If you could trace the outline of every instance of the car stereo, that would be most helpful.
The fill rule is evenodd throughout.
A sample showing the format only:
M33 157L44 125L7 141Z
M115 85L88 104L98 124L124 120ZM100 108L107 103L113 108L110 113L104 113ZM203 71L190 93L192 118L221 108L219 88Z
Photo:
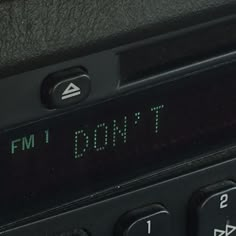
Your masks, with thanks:
M104 235L127 236L139 235L144 236L154 235L233 236L236 232L236 177L235 173L236 111L236 65L235 36L231 33L235 25L235 18L231 17L167 34L93 53L68 61L9 76L0 81L0 88L2 112L0 127L1 179L1 231L3 235L74 236ZM201 41L214 39L214 44L206 49L191 43L197 37ZM209 38L205 39L206 32L211 32ZM225 36L229 38L226 43L222 43ZM186 48L179 50L184 44Z

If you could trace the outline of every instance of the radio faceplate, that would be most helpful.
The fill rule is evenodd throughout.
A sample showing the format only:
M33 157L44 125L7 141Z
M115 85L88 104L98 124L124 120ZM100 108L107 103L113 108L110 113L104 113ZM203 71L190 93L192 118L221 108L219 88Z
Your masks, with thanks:
M233 108L236 104L236 98L235 61L234 56L225 57L213 65L205 66L183 76L177 76L162 84L152 84L134 91L125 93L115 98L61 115L52 117L13 129L6 130L1 133L0 150L2 156L1 161L1 179L2 193L0 197L1 202L7 207L6 212L19 212L22 218L27 210L37 212L58 206L110 188L118 186L151 173L156 173L183 163L188 165L195 161L204 162L200 156L206 152L214 152L234 142L236 131L236 112ZM40 205L36 206L38 201Z
M228 221L229 226L234 227L236 223L235 208L235 188L231 186L236 180L235 172L236 160L231 160L219 164L193 171L189 173L141 188L137 190L124 193L126 194L117 195L105 200L75 208L52 217L46 217L42 219L11 230L4 229L3 231L6 236L30 235L37 236L70 236L74 235L83 236L87 235L96 236L104 235L105 236L124 236L127 231L130 227L130 223L135 219L141 222L141 228L139 224L133 225L133 229L142 229L148 235L149 230L155 233L157 232L154 227L158 225L158 233L162 236L169 235L183 236L181 235L200 236L199 232L206 232L213 236L215 230L220 230L223 232ZM214 203L212 208L207 207L203 209L201 201L203 197L206 197L210 204ZM205 220L206 214L201 214L197 215L198 209L206 210L207 215L216 214L214 217ZM207 186L215 191L205 192L209 195L199 195ZM226 194L228 194L228 199L225 203L219 199ZM132 214L132 221L127 220L126 216ZM153 206L159 206L159 210L153 212ZM160 216L156 219L152 218L155 213ZM227 204L227 208L221 208L222 204ZM149 210L152 206L151 216ZM197 202L192 202L193 197ZM141 221L147 216L144 222ZM204 224L199 224L204 220ZM150 222L152 227L149 228ZM213 196L217 196L216 200Z
M157 37L130 45L101 52L70 61L28 72L0 80L0 92L2 108L2 114L0 126L0 144L1 162L0 183L2 187L0 198L2 205L0 223L3 231L20 225L54 216L78 208L78 218L82 219L83 209L99 205L100 209L107 209L100 201L109 202L108 198L112 197L111 201L120 198L122 193L131 194L130 202L136 196L132 190L138 191L154 183L158 185L164 179L172 179L173 186L181 189L180 181L187 176L173 180L173 176L181 175L232 157L232 155L223 155L228 151L227 147L234 146L236 133L236 99L235 95L236 85L235 75L236 53L230 45L221 45L220 50L216 52L210 50L208 56L202 54L185 64L191 54L184 58L184 64L178 64L181 53L174 57L170 69L168 63L158 70L157 65L161 65L161 59L156 65L150 58L137 70L135 62L130 70L126 63L139 52L138 64L146 49L160 49L159 43L168 38L175 40L180 36L181 42L185 35L191 36L192 32L204 32L217 26L216 21L199 27L195 27L161 37ZM148 204L152 207L150 212L159 217L159 210L168 217L169 209L161 198L155 198L154 194L164 190L156 189L148 199L139 200L129 207L115 213L106 232L97 226L91 226L97 220L87 218L67 227L62 226L54 230L56 224L50 226L53 232L39 229L37 223L26 229L16 229L10 233L31 234L36 225L38 235L84 235L92 230L94 235L109 235L114 228L117 220L128 210L142 209L146 214L144 218L150 215ZM230 176L226 173L207 180L205 174L201 178L205 184L226 180ZM75 98L81 94L85 95L79 100L62 106L54 100ZM188 199L191 192L198 190L194 187L188 189ZM76 69L81 72L77 73L65 73ZM108 210L110 211L119 201L115 202ZM54 91L59 96L51 97ZM193 35L187 41L192 43ZM64 219L61 214L57 219ZM159 59L165 57L164 52ZM122 68L127 70L122 74ZM199 188L204 186L199 182ZM235 180L233 173L230 177ZM122 226L121 230L128 230ZM5 225L17 221L11 225Z
M235 50L235 41L236 37L235 30L236 19L234 15L222 18L160 35L135 42L121 45L117 45L112 48L102 49L77 56L77 58L55 64L53 59L49 65L32 70L27 70L23 73L17 75L18 70L9 69L9 74L13 76L0 78L0 100L1 114L0 131L9 128L51 116L58 115L106 100L140 88L146 87L147 85L164 82L177 76L181 76L186 74L208 66L215 65L220 59L221 55L228 54ZM86 72L91 80L91 85L88 85L90 93L85 95L87 98L74 106L66 105L61 109L55 109L47 99L47 95L55 87L50 87L50 91L44 86L49 76L68 69L69 68L80 68ZM33 69L37 64L30 63ZM22 65L21 71L26 68Z

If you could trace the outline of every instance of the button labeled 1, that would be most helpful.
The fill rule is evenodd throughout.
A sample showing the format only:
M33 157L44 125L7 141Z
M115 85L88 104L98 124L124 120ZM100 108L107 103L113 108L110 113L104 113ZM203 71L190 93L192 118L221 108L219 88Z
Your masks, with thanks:
M146 207L132 211L123 216L118 225L116 229L116 235L119 236L157 236L155 235L162 236L169 236L170 234L170 215L168 211L163 207L159 205L152 205L147 207Z
M236 184L231 181L226 181L221 183L210 186L203 189L197 194L194 196L191 207L191 221L189 226L190 234L196 236L236 236Z

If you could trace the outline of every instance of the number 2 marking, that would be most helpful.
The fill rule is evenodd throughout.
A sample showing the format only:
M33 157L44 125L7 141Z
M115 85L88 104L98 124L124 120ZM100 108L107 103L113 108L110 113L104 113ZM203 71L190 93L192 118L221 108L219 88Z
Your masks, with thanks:
M220 201L220 209L222 209L228 207L228 194L225 194L221 196Z
M148 222L147 220L148 230L148 231L149 236L151 233L151 229L152 225L150 219Z

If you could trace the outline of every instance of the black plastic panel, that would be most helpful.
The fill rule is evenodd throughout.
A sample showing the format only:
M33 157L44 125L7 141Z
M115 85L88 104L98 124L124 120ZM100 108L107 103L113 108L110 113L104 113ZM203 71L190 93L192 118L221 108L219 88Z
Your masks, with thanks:
M194 72L235 58L236 23L235 18L236 5L234 0L224 0L174 1L170 0L150 1L132 0L125 1L109 0L100 2L92 0L85 1L63 0L52 1L48 0L6 0L0 2L0 105L1 109L0 128L1 132L20 125L26 125L45 118L63 115L129 92L144 87L162 83ZM1 233L7 236L21 235L26 236L56 236L78 231L82 228L91 233L91 236L112 236L116 225L119 218L128 211L151 204L163 204L171 214L173 220L171 230L175 236L192 235L186 230L192 226L188 218L192 214L188 212L189 202L194 192L205 186L228 179L236 181L235 169L236 165L234 158L235 150L227 149L215 151L209 156L205 155L199 156L193 161L158 172L154 171L145 175L113 186L102 191L92 189L92 194L63 205L57 202L57 198L51 198L46 208L42 203L39 195L39 200L30 209L23 206L20 201L15 204L16 208L21 210L10 211L11 203L2 205L5 210L0 215ZM43 104L40 96L42 84L48 75L65 69L80 66L87 69L92 82L92 89L89 98L77 106L67 108L60 110L50 110ZM127 65L122 67L119 58L122 53L145 50L153 44L156 51L160 50L159 45L164 42L169 42L160 48L165 49L154 65L150 60L145 64L134 64L134 68L140 65L141 71L136 71ZM197 44L201 44L201 55L196 55L198 48ZM133 58L132 52L132 57L125 60L125 64ZM181 50L182 46L186 46L187 50ZM141 52L139 59L144 56ZM8 188L15 188L14 184ZM227 162L219 164L222 160ZM181 40L179 44L177 38Z
M2 188L0 199L3 204L2 213L19 215L23 217L28 216L22 212L28 210L32 214L81 198L99 191L116 186L152 172L159 172L184 162L190 163L194 160L198 160L200 154L222 148L236 141L236 113L233 109L236 105L235 92L236 88L235 73L235 59L229 57L229 59L187 75L183 77L174 77L167 83L132 92L112 100L60 116L42 120L34 123L1 133L0 140L1 163L0 184ZM35 204L40 200L40 205ZM10 217L9 220L15 219Z
M72 60L9 77L0 80L0 100L1 114L0 130L39 119L56 114L59 114L107 99L137 88L142 87L151 82L156 83L167 80L173 76L183 75L198 69L200 64L206 63L206 66L216 63L213 56L219 56L223 53L229 53L235 49L235 37L234 30L236 22L233 16L229 18L222 19L190 28L188 28L168 34L151 38L146 40L100 52L92 54ZM91 80L92 87L90 95L87 100L73 108L69 107L62 110L49 110L42 102L40 93L43 82L50 74L69 68L81 66L87 70ZM182 56L182 50L176 52L172 55L170 51L163 51L159 59L150 73L144 73L150 69L149 64L145 65L142 69L141 77L134 74L138 81L133 80L123 86L121 81L126 79L125 69L121 68L120 59L124 52L132 50L141 50L149 45L160 45L168 39L174 42L171 48L179 47L177 38L187 36L189 37L194 31L197 36L199 31L199 37L194 39L208 42L201 51L211 52L207 55L199 57L192 52L197 50L194 41L187 39L189 49ZM178 58L180 63L177 68L170 65L159 71L159 67L165 62L161 58L169 58L169 60ZM191 59L188 64L181 62L184 57L190 54ZM205 33L211 31L213 36L210 41ZM133 61L130 60L131 69Z
M211 26L205 27L200 27L194 30L186 30L185 32L173 34L168 37L160 37L160 39L155 42L137 47L132 47L119 53L120 59L121 85L123 85L147 78L153 75L159 74L185 66L199 62L223 53L229 52L236 49L236 45L235 23L233 19L228 21L223 21Z
M193 1L180 0L176 1L170 0L152 0L148 1L136 0L107 0L103 1L85 0L20 0L2 0L0 4L0 73L1 77L27 71L54 63L60 62L93 52L120 45L169 32L201 23L210 21L235 14L236 5L234 0L203 0ZM206 48L212 44L207 44Z
M236 165L235 159L227 162L194 171L194 172L164 181L157 184L118 196L73 210L60 215L18 228L14 230L6 231L4 235L9 236L27 235L34 236L49 236L60 235L60 233L73 231L73 230L82 228L87 230L94 236L98 236L102 235L107 236L113 236L115 227L120 217L129 211L147 206L151 204L162 204L170 212L172 225L170 229L173 235L178 236L189 235L193 235L191 221L191 214L188 210L190 206L192 196L199 190L204 187L226 180L236 181L235 171Z

